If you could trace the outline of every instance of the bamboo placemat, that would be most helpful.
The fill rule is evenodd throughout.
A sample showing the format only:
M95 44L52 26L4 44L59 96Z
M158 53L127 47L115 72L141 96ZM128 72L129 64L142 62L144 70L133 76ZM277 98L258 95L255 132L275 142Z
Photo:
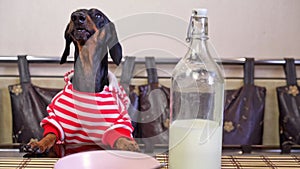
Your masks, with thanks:
M300 168L300 155L296 155L290 154L292 155L240 155L234 156L228 155L222 156L222 169L293 169ZM12 158L4 157L0 157L0 168L4 168L7 169L11 168L28 169L49 169L53 168L55 163L59 158L18 158L16 157ZM167 165L162 169L168 169L168 154L159 154L154 157L161 163Z
M51 169L53 168L55 163L58 159L58 158L21 158L13 157L15 158L7 157L0 157L0 168L10 169L12 168L23 169Z
M240 155L234 156L228 155L222 156L222 169L297 169L295 168L300 169L300 154L295 155L291 154L292 155ZM161 162L162 164L166 164L166 167L162 169L168 169L168 155L164 154L160 154L155 156L155 158Z
M262 168L262 169L269 168L279 169L288 168L300 168L300 161L299 155L289 155L281 156L283 155L273 156L269 156L261 155L259 156L223 156L222 159L222 168L227 169L233 169L232 165L236 168L240 168L244 169L253 168L257 169Z

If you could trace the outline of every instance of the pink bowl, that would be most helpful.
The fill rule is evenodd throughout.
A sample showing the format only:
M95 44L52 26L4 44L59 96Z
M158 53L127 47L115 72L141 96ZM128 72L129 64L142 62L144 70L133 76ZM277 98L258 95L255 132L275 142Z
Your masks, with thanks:
M68 168L73 169L148 169L159 168L160 164L156 159L148 155L140 153L126 151L108 150L100 150L94 151L83 152L75 154L69 155L58 160L55 164L54 169L66 169Z

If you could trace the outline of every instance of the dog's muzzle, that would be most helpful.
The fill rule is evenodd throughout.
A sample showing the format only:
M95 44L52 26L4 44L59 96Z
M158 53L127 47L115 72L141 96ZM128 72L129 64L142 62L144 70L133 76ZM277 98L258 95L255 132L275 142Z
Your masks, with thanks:
M86 14L83 12L74 12L71 16L71 21L72 21L74 26L73 29L72 33L75 39L78 41L83 43L89 39L89 38L93 33L89 30L88 26L88 22Z

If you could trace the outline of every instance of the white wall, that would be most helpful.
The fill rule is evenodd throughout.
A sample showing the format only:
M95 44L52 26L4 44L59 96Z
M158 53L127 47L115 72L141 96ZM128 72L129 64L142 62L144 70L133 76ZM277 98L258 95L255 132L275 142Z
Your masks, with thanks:
M119 37L123 45L125 55L134 55L138 56L153 55L160 57L182 57L185 53L186 49L184 41L189 17L193 8L202 7L208 8L209 12L209 33L214 44L222 58L256 57L258 59L291 57L300 58L300 0L183 0L170 1L164 0L124 0L120 1L116 0L53 0L49 1L43 0L0 0L0 56L24 54L39 56L60 56L64 48L64 44L63 33L72 11L79 8L86 8L95 7L100 9L110 17L117 25Z

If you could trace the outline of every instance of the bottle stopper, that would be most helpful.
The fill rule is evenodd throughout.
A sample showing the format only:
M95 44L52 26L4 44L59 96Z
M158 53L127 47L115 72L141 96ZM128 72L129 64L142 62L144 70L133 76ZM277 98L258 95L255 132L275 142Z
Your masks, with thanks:
M195 8L197 9L193 9L192 12L194 16L205 17L207 17L207 12L208 10L204 8Z

